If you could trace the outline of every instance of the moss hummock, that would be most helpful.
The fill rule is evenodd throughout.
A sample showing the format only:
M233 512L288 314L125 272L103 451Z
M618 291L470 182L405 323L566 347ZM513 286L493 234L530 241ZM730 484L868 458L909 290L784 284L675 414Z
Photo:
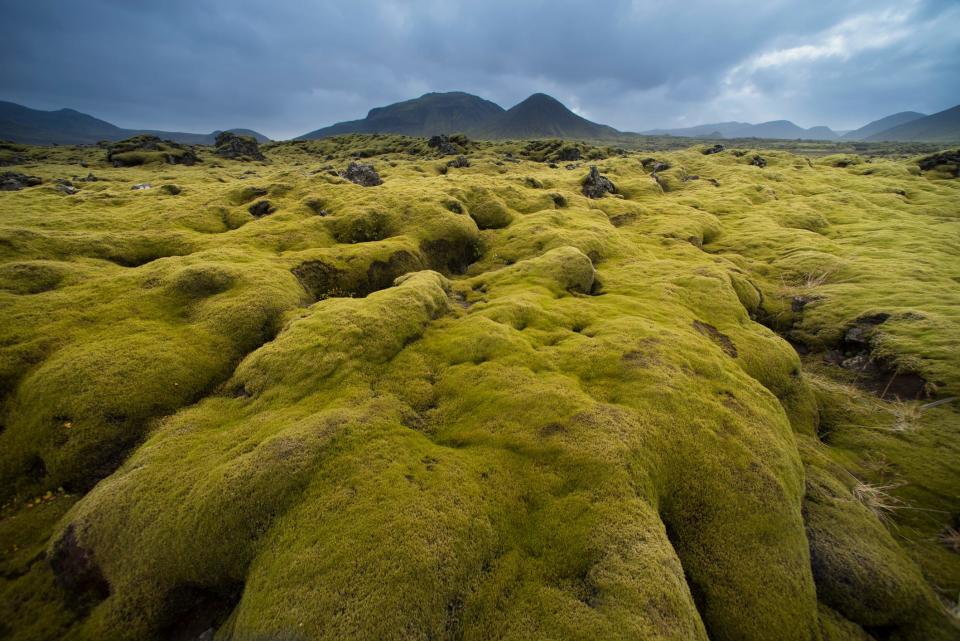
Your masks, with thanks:
M469 165L440 174L426 140L381 135L265 145L266 164L239 162L199 149L199 164L111 167L96 149L17 150L46 183L89 164L100 178L67 199L38 186L0 196L0 494L0 635L15 639L379 639L956 640L960 558L947 535L960 527L960 414L950 397L960 395L960 269L960 182L916 167L918 158L830 155L812 158L764 148L764 168L749 164L758 149L657 151L661 167L652 178L644 153L553 141L468 144ZM365 189L336 176L354 158L372 158L384 184ZM583 158L611 180L618 192L595 200L582 195ZM179 194L129 188L143 182L178 185ZM266 196L273 213L256 218L247 209Z

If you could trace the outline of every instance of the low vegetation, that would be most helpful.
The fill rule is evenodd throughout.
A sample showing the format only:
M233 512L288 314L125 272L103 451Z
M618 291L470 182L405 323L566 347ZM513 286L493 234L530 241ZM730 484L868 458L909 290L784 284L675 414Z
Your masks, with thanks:
M957 640L960 585L960 409L960 286L960 190L954 155L920 169L936 148L724 140L724 150L664 139L643 149L556 141L481 142L358 135L260 146L265 161L149 140L107 148L5 146L13 170L43 182L0 193L0 635L12 639L383 639ZM350 164L375 171L379 181L348 181ZM589 175L611 189L583 191ZM56 189L58 178L71 179L75 194Z

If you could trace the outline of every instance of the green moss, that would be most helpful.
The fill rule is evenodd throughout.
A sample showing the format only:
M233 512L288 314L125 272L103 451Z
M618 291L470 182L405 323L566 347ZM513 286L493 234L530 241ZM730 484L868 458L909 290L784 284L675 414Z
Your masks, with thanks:
M81 160L102 178L68 200L40 189L0 194L0 423L0 469L4 498L0 521L0 635L18 639L162 639L176 637L187 620L222 639L282 638L637 639L955 639L942 605L960 591L960 558L940 540L956 524L960 443L956 406L882 400L859 387L858 375L823 360L865 314L890 314L870 335L874 356L921 373L941 398L960 389L956 282L957 183L871 149L842 148L863 161L838 166L846 157L811 159L776 149L706 155L697 147L655 154L671 166L654 182L640 161L651 155L577 143L582 158L594 158L622 195L589 201L579 189L585 171L562 168L572 145L560 141L470 142L470 170L434 173L435 151L422 139L382 135L265 145L268 165L111 167L94 149L20 150L45 180L70 174ZM355 157L374 157L385 184L364 190L328 174ZM128 189L139 182L182 186L180 195ZM245 208L266 195L276 210L255 220ZM894 507L884 511L863 484L887 493ZM749 163L758 152L769 162L763 170Z

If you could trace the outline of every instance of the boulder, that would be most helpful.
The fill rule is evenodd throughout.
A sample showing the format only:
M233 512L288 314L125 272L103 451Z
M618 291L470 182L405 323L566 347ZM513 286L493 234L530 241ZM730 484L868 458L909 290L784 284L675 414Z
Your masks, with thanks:
M721 144L716 144L711 147L704 149L702 153L705 155L709 155L719 153L725 150L725 147Z
M351 162L345 170L338 175L343 178L361 186L368 187L380 185L382 181L372 165Z
M244 161L265 159L259 148L259 145L256 139L250 136L240 135L227 131L223 131L218 133L215 139L216 154L222 157L232 159Z
M758 155L754 155L751 160L751 164L758 167L762 168L767 165L767 161L762 156Z
M3 172L0 176L0 191L17 191L27 187L35 186L42 183L42 179L38 177L12 172Z
M55 180L55 189L60 192L66 195L72 195L77 194L79 190L73 185L71 181L63 178L59 178Z
M453 155L458 153L457 148L452 143L449 137L444 134L432 136L428 141L428 147L436 149L442 155Z
M653 172L663 171L669 169L671 166L667 161L659 161L651 157L641 159L641 164L645 170L649 170Z
M606 177L600 174L596 166L591 166L590 171L583 184L583 194L589 198L594 199L602 198L608 193L616 193L615 185Z
M565 147L559 152L558 159L560 161L579 161L581 158L581 153L579 148L575 147Z

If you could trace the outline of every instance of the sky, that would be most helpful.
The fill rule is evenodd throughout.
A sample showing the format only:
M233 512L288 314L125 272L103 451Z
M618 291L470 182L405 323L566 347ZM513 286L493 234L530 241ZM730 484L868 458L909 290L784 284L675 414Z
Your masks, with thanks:
M932 113L960 104L960 0L685 0L681 3L657 1L475 0L374 1L136 0L1 0L0 98L38 109L75 108L123 127L203 132L236 127L251 127L275 139L289 138L335 122L363 117L369 109L434 91L468 91L508 108L535 92L549 93L586 118L629 131L727 121L791 120L800 125L850 129L904 109Z

